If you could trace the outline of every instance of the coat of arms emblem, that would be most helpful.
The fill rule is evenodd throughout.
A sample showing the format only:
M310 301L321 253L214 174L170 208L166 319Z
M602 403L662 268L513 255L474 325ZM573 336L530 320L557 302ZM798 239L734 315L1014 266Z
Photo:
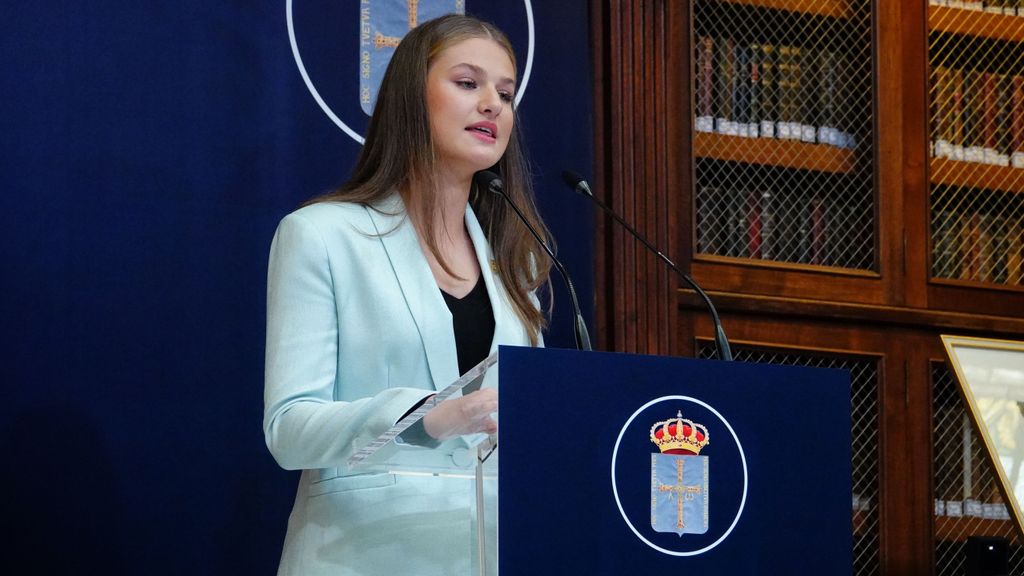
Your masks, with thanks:
M651 454L651 526L657 532L676 533L680 537L684 534L703 534L707 532L709 523L709 456L699 456L700 451L709 444L709 435L706 427L683 418L680 410L676 417L655 423L650 430L650 439L659 449L659 453Z

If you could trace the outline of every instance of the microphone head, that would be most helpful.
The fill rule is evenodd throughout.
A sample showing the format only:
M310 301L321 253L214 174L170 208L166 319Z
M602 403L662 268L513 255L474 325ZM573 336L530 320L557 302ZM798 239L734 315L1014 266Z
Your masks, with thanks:
M579 193L589 196L593 196L588 184L583 176L575 172L568 170L562 171L562 177L567 186Z
M478 171L474 178L479 188L495 193L503 193L503 182L499 176L493 172L486 170Z

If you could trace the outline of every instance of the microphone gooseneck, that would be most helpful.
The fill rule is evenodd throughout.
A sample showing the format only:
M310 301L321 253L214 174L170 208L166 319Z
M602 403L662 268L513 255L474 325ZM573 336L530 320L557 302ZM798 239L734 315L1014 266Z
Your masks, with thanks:
M563 171L562 177L567 186L589 199L622 226L645 247L652 252L701 296L711 314L714 325L716 345L720 359L729 361L733 360L728 340L716 309L710 298L700 286L687 274L683 272L665 255L651 244L628 223L603 202L594 195L585 179L577 173L570 171Z
M565 268L536 230L529 222L522 212L505 192L501 178L495 173L488 171L479 171L475 177L478 188L489 191L503 198L507 205L511 208L537 241L551 260L566 284L575 316L574 331L577 349L588 351L592 351L588 329L584 321L576 292L571 280Z

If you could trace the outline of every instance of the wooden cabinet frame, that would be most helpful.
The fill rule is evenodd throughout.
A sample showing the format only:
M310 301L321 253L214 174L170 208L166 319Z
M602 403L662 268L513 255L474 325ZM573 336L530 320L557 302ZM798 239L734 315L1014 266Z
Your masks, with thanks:
M878 356L884 365L880 390L880 565L882 574L931 574L934 545L931 480L931 402L929 362L942 357L940 331L1015 338L1024 334L1024 291L930 280L929 178L941 176L935 162L929 162L928 39L928 0L874 1L872 7L874 158L874 179L878 251L875 270L869 272L694 255L692 158L695 135L691 131L691 0L591 0L595 92L595 192L706 288L718 305L728 335L734 342ZM603 350L693 356L698 338L710 338L713 329L699 300L665 267L601 214L595 223L597 344ZM730 0L769 7L789 5L786 0ZM821 3L822 10L841 10L844 2Z

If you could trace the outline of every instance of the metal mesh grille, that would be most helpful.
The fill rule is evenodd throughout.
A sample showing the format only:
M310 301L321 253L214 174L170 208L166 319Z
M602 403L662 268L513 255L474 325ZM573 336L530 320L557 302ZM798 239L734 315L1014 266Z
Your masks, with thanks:
M735 361L843 369L851 372L851 417L852 429L858 432L852 436L852 475L854 518L853 526L854 550L854 574L860 576L880 574L878 499L879 476L878 449L878 362L872 359L852 357L784 352L744 347L737 347L733 349ZM716 356L715 343L701 341L697 352L701 358L712 358Z
M875 232L872 157L872 108L871 1L863 0L696 0L693 4L694 40L694 124L696 248L702 254L858 269L875 268Z
M929 83L931 148L930 171L931 187L932 277L1007 285L1024 285L1022 278L1022 236L1024 232L1024 6L1014 0L942 2L933 1L929 9Z
M974 430L952 374L944 364L936 363L932 368L933 403L935 525L935 575L940 576L959 576L963 574L965 561L964 545L968 536L985 536L1005 538L1010 541L1010 574L1024 574L1024 556L1009 516L1010 512L1004 502L998 489L998 478L984 447Z

